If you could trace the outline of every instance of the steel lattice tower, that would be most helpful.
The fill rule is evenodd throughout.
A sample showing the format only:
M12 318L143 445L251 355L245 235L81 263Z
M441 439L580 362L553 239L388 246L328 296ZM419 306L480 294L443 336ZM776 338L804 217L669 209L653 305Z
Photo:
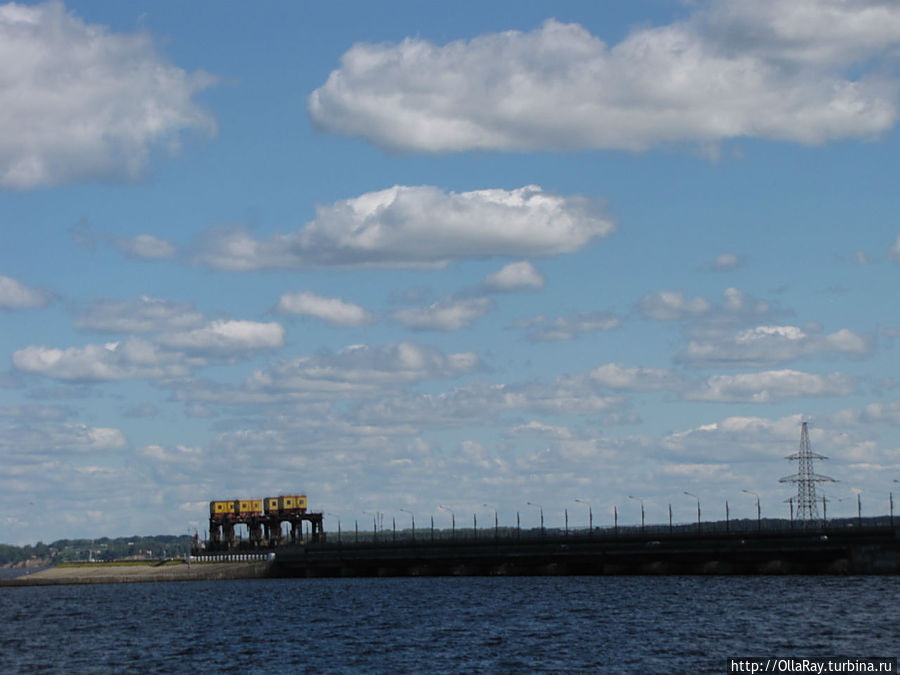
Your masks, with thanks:
M832 478L814 473L813 466L813 459L828 459L825 456L812 452L808 436L807 422L802 422L801 437L799 451L784 458L793 461L798 461L798 473L781 478L779 482L788 483L796 483L798 487L797 496L797 519L805 521L818 520L819 516L818 512L815 483L820 482L836 482Z

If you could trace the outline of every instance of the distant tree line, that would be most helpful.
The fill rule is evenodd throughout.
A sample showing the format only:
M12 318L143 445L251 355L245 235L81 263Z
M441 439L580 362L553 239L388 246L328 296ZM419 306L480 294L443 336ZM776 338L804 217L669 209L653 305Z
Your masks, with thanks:
M48 544L40 542L34 545L17 546L0 544L0 564L18 563L33 559L45 560L49 563L71 562L92 560L101 561L147 559L159 559L185 556L190 552L193 539L190 535L155 535L112 538L104 537L96 539L61 539Z

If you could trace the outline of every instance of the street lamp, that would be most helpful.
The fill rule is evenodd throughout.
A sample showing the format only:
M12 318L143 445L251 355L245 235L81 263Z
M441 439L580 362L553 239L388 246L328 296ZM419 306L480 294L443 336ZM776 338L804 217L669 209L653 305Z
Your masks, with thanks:
M399 510L403 512L409 513L411 515L412 527L412 539L414 543L415 541L415 519L414 515L411 511L406 509L400 508Z
M543 510L542 505L531 502L527 502L527 504L535 507L539 508L540 512L541 534L541 536L544 536L544 521Z
M894 524L893 511L894 513L893 505L894 507L893 495L892 490L889 494L890 504L890 524L893 529ZM900 480L894 479L892 483L900 483Z
M445 506L439 504L439 509L447 511L451 513L452 522L451 539L453 541L455 541L455 514L452 510Z
M701 513L700 500L698 496L694 494L684 490L684 494L692 497L696 499L697 501L698 526L698 534L701 530Z
M645 529L645 516L644 503L642 498L629 495L628 498L635 500L640 502L641 506L641 532L643 536Z
M341 525L340 516L337 514L329 513L326 514L329 515L338 519L338 542L340 545L341 541Z
M364 514L373 516L373 543L377 543L377 512L363 511Z
M747 490L745 489L740 490L744 493L750 494L756 498L757 507L758 523L758 532L761 531L761 514L760 499L758 494L752 491Z
M591 504L586 501L579 499L574 499L575 502L584 504L589 507L589 535L593 535L592 514L592 509Z
M498 513L496 508L486 503L481 506L488 508L493 508L494 512L495 530L495 541L499 540L498 517Z

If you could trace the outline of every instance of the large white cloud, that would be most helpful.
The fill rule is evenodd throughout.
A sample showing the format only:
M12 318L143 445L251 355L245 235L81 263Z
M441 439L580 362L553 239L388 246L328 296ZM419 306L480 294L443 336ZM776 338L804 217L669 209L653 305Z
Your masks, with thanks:
M34 308L46 305L51 297L49 293L39 289L31 288L10 277L0 275L0 309L15 310Z
M316 124L331 131L363 137L389 150L436 152L482 149L515 150L584 148L642 150L669 142L716 143L727 138L754 137L814 144L842 138L868 138L893 126L897 115L895 79L870 63L869 59L900 44L900 6L869 0L801 0L797 2L713 0L702 4L689 18L666 26L637 29L611 47L579 25L550 20L532 32L507 31L441 45L410 37L397 44L356 44L343 55L339 68L309 98L309 113Z
M147 34L116 34L101 26L87 24L56 1L32 6L9 4L0 7L0 187L26 189L86 179L138 176L153 148L162 146L168 152L177 146L179 134L187 129L210 133L215 131L214 119L193 100L194 95L213 81L203 73L189 74L160 58Z
M609 235L614 229L613 223L604 217L598 205L585 198L575 196L563 197L549 193L534 185L512 190L489 189L466 192L445 192L433 186L396 186L317 208L316 218L294 233L276 235L261 241L240 228L218 228L205 233L197 259L203 264L220 269L242 271L266 268L295 268L330 265L381 265L385 266L442 265L459 258L501 256L548 256L575 251L597 238Z

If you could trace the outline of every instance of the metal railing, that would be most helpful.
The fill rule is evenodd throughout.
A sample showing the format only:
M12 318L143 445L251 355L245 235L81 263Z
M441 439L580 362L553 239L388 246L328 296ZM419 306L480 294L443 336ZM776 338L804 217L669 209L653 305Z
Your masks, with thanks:
M684 539L715 536L767 537L809 534L819 535L893 529L895 521L887 516L808 521L777 519L749 519L633 525L557 528L521 528L502 526L481 528L429 529L378 530L330 532L319 542L303 542L297 544L311 549L345 547L376 547L380 548L439 545L481 545L525 543L546 540L579 542L621 540L649 541L665 539ZM254 560L267 559L271 551L238 551L212 552L191 558L198 561Z

